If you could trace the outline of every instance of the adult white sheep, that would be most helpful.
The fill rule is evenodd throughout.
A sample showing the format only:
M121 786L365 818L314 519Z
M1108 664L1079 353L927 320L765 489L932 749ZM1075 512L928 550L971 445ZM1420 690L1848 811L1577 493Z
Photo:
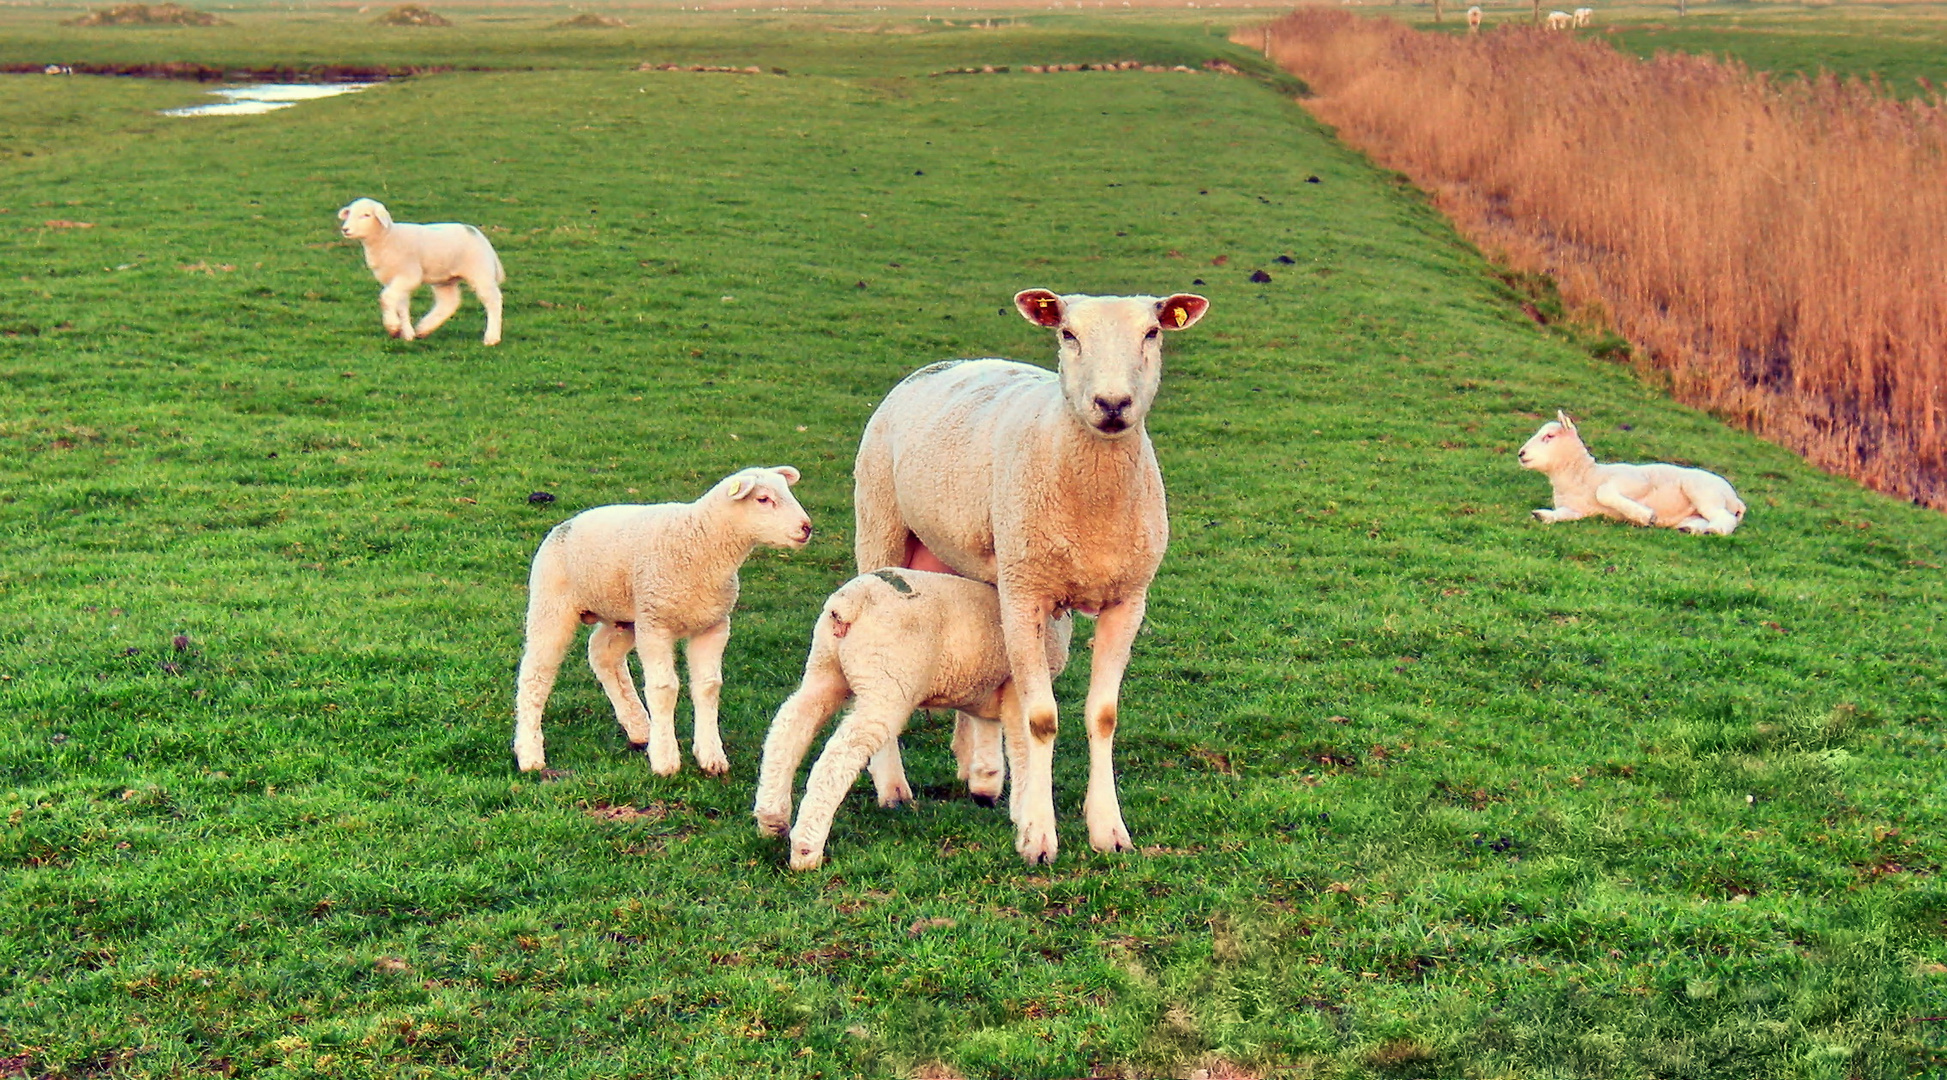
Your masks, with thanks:
M1057 852L1051 774L1057 710L1044 653L1045 626L1063 609L1097 616L1085 717L1090 746L1090 777L1085 806L1091 845L1102 852L1134 850L1116 798L1112 752L1122 677L1168 537L1164 485L1144 422L1161 380L1161 334L1195 325L1209 305L1201 295L1094 297L1033 289L1016 294L1015 306L1027 320L1056 332L1059 371L998 359L945 361L922 368L894 387L869 420L855 464L855 560L861 571L889 565L944 570L997 584L1005 643L1030 733L1023 766L1011 779L1021 800L1019 848L1028 862L1052 862ZM904 788L894 741L872 761L882 800Z
M487 237L475 226L453 223L427 224L395 223L383 203L360 197L338 211L342 235L362 242L367 266L383 286L380 297L382 325L390 335L406 340L427 336L455 313L461 304L460 281L469 285L486 310L487 322L482 343L495 346L501 339L502 298L499 286L505 281L505 270ZM433 306L415 328L409 314L411 296L421 284L430 284L436 298Z
M830 597L819 616L801 685L780 708L766 739L753 815L762 831L791 837L789 864L794 871L818 867L837 808L870 755L897 737L915 709L955 709L984 727L997 720L1007 731L1006 745L1021 776L1028 741L1018 689L1010 674L996 589L989 584L949 574L909 569L884 568L852 579ZM854 703L812 768L795 828L791 823L791 782L818 728L849 699ZM1051 622L1044 636L1043 666L1056 675L1066 666L1072 621L1065 612ZM1011 803L1019 832L1022 786L1016 782ZM968 744L956 742L956 755L967 768Z
M1573 25L1578 28L1588 27L1592 25L1594 10L1588 7L1580 7L1573 10Z
M1596 463L1569 416L1559 410L1555 421L1545 423L1517 454L1521 466L1541 471L1551 480L1554 507L1533 510L1534 518L1549 523L1569 521L1592 515L1616 517L1640 526L1663 526L1694 534L1728 535L1741 523L1746 507L1726 479L1702 469L1663 464Z
M1478 6L1470 6L1466 12L1466 18L1470 33L1478 33L1483 19L1483 9Z
M801 477L795 467L745 468L717 484L695 502L604 506L586 511L551 530L534 557L530 576L524 652L518 676L514 748L520 770L545 769L541 720L559 666L581 623L594 625L587 657L633 747L646 747L654 772L671 776L681 767L673 720L679 687L674 656L675 643L685 639L695 723L693 754L704 773L721 774L729 768L717 727L722 655L729 636L729 617L739 592L738 570L757 546L801 548L812 536L811 522L788 488ZM626 655L634 645L642 661L647 712L631 683Z
M1551 30L1569 30L1573 24L1573 17L1570 13L1556 10L1550 12L1546 18L1546 27Z

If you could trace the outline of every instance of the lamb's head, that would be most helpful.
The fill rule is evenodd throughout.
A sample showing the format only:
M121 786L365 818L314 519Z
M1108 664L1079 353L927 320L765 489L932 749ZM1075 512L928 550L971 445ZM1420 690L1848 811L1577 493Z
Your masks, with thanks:
M1016 308L1031 322L1057 331L1061 390L1072 414L1097 435L1116 439L1141 428L1158 389L1162 369L1161 332L1185 329L1199 320L1208 308L1208 300L1196 295L1113 297L1058 295L1043 289L1031 289L1015 295Z
M1573 422L1564 412L1558 411L1556 421L1545 422L1517 454L1519 463L1524 467L1548 473L1570 462L1592 459Z
M359 198L339 210L337 215L341 224L340 229L343 236L364 241L380 234L392 226L393 220L386 207L380 202L367 198Z
M746 533L758 544L771 547L796 548L804 546L812 536L813 528L808 516L789 489L801 478L798 469L787 465L745 468L720 482L706 498L721 503L735 514Z

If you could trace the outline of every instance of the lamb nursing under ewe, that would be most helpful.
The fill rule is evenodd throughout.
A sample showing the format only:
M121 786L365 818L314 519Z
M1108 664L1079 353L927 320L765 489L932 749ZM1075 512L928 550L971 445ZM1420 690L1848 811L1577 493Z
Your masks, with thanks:
M915 709L955 709L970 719L966 723L991 727L996 720L1007 730L1006 747L1022 776L1028 740L1018 687L1011 677L997 591L989 584L954 575L902 568L885 568L856 577L832 594L819 615L801 685L780 708L766 739L753 815L762 831L791 837L789 864L796 871L819 866L836 810L870 755L897 737ZM795 828L791 822L791 786L795 772L818 728L849 699L855 703L826 744L809 777ZM1046 627L1042 664L1055 675L1066 666L1072 621L1064 612ZM1011 804L1018 822L1022 788L1015 784ZM955 742L964 769L970 746Z
M530 578L525 644L518 677L514 747L520 770L545 769L541 721L560 664L581 623L594 624L587 657L633 747L646 747L654 772L672 776L681 766L673 719L679 688L673 651L685 638L695 722L693 754L704 773L723 774L728 768L717 725L722 656L729 637L729 617L739 592L738 570L756 547L801 548L813 534L810 520L789 489L801 476L794 467L748 468L722 480L695 502L604 506L586 511L551 530L534 557ZM647 713L631 682L626 654L634 645L643 663Z
M380 299L382 324L388 333L405 341L428 335L451 317L461 305L461 281L470 286L488 314L483 344L496 345L501 339L502 298L499 286L507 276L488 238L475 226L453 223L427 224L395 223L383 203L360 197L338 211L342 235L362 242L367 266L383 286ZM412 294L422 284L429 284L434 291L435 304L415 327L408 312Z
M1694 534L1728 535L1738 527L1747 507L1724 478L1701 469L1665 464L1597 464L1570 418L1559 410L1555 421L1546 422L1518 453L1520 465L1547 474L1553 489L1553 507L1533 510L1535 519L1553 524L1593 515L1616 517L1640 526L1663 526Z
M887 566L942 570L996 584L1003 637L1030 738L1013 777L1018 850L1029 863L1053 862L1057 851L1051 771L1057 712L1046 648L1049 620L1067 610L1097 616L1085 713L1091 772L1084 808L1092 847L1105 852L1134 850L1116 794L1112 755L1121 681L1169 535L1163 482L1144 422L1161 380L1161 335L1196 324L1209 302L1197 295L1098 297L1032 289L1017 294L1014 305L1027 320L1053 331L1058 345L1058 371L1001 359L948 360L918 370L892 389L868 422L855 463L855 561L861 573ZM893 739L871 761L882 803L909 796Z

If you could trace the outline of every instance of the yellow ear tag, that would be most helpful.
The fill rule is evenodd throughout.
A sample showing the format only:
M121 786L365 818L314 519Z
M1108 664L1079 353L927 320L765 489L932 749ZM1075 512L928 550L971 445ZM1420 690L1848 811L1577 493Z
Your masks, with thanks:
M737 498L743 490L744 486L744 482L740 479L734 481L728 493L730 498Z
M1178 328L1182 328L1187 321L1187 313L1184 307L1179 306L1174 309L1174 315L1176 324Z

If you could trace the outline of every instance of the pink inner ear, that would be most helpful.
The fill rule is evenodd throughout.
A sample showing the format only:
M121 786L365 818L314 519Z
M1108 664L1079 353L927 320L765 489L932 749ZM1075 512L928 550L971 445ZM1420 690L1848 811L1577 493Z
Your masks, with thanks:
M1016 296L1015 300L1018 310L1031 321L1044 327L1052 328L1060 325L1062 318L1061 304L1058 296L1046 290L1026 290Z

